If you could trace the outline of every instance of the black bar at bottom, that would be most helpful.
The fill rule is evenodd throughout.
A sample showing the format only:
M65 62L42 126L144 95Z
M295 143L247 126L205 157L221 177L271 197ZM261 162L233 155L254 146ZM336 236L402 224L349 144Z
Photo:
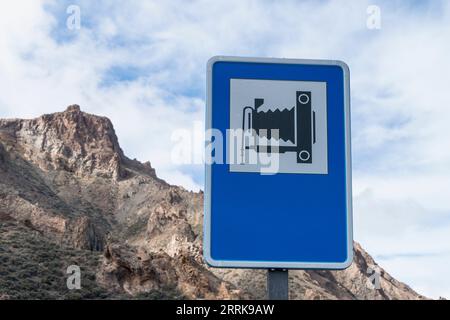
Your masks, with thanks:
M269 269L267 275L267 291L269 300L288 300L289 298L288 270L284 269Z

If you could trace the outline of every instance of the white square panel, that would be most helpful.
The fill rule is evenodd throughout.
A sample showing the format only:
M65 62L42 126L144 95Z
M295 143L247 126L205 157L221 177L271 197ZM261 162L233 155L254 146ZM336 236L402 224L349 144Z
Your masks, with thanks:
M230 172L258 172L266 174L286 173L323 174L328 174L327 129L327 109L326 82L270 80L230 79L230 132L227 141L227 157Z

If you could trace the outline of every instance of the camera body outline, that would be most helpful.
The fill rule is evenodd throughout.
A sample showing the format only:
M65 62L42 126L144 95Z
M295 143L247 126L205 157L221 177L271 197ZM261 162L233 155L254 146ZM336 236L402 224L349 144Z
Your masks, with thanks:
M292 145L279 145L272 147L270 143L271 139L271 131L275 128L266 128L271 126L270 120L270 115L274 116L275 112L261 112L257 110L265 103L263 98L254 98L254 107L246 106L242 112L242 128L243 132L247 131L251 131L251 135L255 138L257 136L261 137L261 132L264 132L269 142L267 145L257 145L251 146L245 145L244 134L242 145L242 160L245 150L253 149L258 153L266 152L267 154L276 153L296 152L296 160L298 164L312 164L313 159L312 146L317 142L316 131L316 112L312 110L312 96L311 91L296 91L296 103L294 107L293 117L289 122L284 124L289 127L293 124L294 128L287 129L294 129L294 136L295 140ZM279 114L290 111L282 110ZM284 123L279 123L280 128ZM284 138L281 135L278 139Z

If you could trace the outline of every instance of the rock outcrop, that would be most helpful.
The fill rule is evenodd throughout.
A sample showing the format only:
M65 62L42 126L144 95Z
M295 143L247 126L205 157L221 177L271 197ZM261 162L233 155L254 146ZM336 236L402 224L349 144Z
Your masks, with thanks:
M192 299L265 299L265 270L210 269L204 263L202 257L202 231L203 193L190 192L180 187L170 185L157 177L149 162L144 164L126 157L121 149L112 124L108 119L82 112L79 106L73 104L64 111L29 120L18 119L0 120L0 231L5 240L12 235L16 237L24 230L31 230L34 238L54 244L54 255L67 251L63 248L74 248L80 257L89 256L90 265L83 268L95 268L95 282L107 292L121 294L125 297L139 297L146 294L162 293L156 297L172 298L181 297ZM291 299L419 299L423 298L406 285L394 279L378 265L357 243L354 263L349 269L342 271L291 271ZM0 244L0 258L10 262L9 252L15 252L5 242ZM373 288L368 268L380 273L380 288ZM0 287L1 298L21 296L19 291ZM15 265L10 265L7 276L13 281ZM97 256L101 263L95 264ZM105 297L104 290L98 293Z
M98 278L100 283L115 290L124 290L131 295L135 295L141 292L163 291L176 291L182 293L183 297L190 299L229 299L248 298L249 296L236 289L230 289L231 285L224 281L218 278L212 273L208 271L191 256L189 252L182 253L178 253L172 257L162 250L157 252L148 252L142 247L138 250L129 246L109 245L105 252L105 259Z

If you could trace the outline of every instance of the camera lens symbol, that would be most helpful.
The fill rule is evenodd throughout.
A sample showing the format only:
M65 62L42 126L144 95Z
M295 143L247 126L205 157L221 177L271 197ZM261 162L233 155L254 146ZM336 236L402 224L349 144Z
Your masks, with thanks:
M310 154L308 151L304 150L302 150L299 154L299 156L298 154L300 160L304 161L308 161L309 160L311 155Z
M308 95L306 94L301 94L300 96L299 94L298 101L302 104L306 104L308 103L310 99Z

